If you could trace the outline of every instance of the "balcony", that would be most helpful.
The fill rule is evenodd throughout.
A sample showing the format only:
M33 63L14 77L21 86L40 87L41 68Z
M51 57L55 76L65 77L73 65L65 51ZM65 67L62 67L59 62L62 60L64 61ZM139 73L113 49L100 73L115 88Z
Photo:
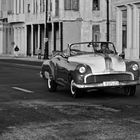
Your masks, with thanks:
M8 14L8 22L11 23L18 22L22 23L25 22L25 14L21 13L19 14Z
M32 24L30 23L35 24L44 24L45 22L45 12L43 13L26 13L26 17L25 21L26 19L26 24Z

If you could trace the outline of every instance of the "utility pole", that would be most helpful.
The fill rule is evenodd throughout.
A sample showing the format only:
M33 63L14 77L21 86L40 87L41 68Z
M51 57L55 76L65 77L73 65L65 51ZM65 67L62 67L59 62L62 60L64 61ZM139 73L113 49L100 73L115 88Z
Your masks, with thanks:
M109 41L109 31L110 33L109 26L110 22L109 21L109 0L106 0L107 7L106 5L107 11L107 24L106 22L107 26L106 25L107 28L107 41Z
M48 15L48 0L46 0L46 5L45 18L45 36L44 41L45 45L44 54L44 59L49 59L48 54L49 56L49 50L48 46L49 48L48 39L48 27L47 23Z

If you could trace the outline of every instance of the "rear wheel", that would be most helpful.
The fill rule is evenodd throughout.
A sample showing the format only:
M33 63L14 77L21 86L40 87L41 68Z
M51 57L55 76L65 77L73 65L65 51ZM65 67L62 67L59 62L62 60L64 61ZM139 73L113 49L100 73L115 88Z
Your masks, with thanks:
M52 92L56 91L57 87L57 83L55 81L51 79L47 79L47 83L48 89L51 93Z
M80 89L76 87L75 88L74 81L75 80L71 80L70 87L72 97L76 98L80 97L81 93Z
M123 91L124 89L124 94L128 96L134 96L136 91L136 86L128 86L124 87Z

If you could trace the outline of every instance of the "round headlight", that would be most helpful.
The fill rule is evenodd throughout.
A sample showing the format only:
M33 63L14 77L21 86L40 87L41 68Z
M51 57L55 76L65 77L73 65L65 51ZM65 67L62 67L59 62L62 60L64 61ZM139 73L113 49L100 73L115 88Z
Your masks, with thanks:
M138 64L133 64L132 67L133 70L136 71L140 68L139 67Z
M79 72L82 74L86 72L86 68L83 66L82 65L79 69Z

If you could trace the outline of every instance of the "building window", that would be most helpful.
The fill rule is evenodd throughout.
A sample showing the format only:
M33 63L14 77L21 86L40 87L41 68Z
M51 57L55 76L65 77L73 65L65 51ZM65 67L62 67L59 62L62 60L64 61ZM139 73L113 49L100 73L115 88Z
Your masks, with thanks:
M15 1L16 3L16 14L18 14L18 9L17 4L17 0Z
M33 13L38 13L38 5L37 0L34 0L33 9Z
M19 0L19 13L21 13L21 0Z
M99 0L93 0L93 10L100 10L100 7Z
M50 11L52 11L52 2L50 2Z
M45 1L44 0L40 0L40 10L41 14L43 12L45 12Z
M55 16L59 16L59 0L55 0Z
M36 7L35 0L33 2L33 13L35 13L36 9Z
M79 9L79 0L66 0L64 1L65 3L65 10L73 10L78 11Z
M93 25L92 28L92 40L95 42L100 41L100 26L98 25Z
M28 5L27 9L28 7L27 12L30 13L30 4L28 4Z
M127 10L123 10L122 13L122 51L126 50L124 49L127 48Z
M23 1L22 5L23 3L23 14L24 12L24 0Z

